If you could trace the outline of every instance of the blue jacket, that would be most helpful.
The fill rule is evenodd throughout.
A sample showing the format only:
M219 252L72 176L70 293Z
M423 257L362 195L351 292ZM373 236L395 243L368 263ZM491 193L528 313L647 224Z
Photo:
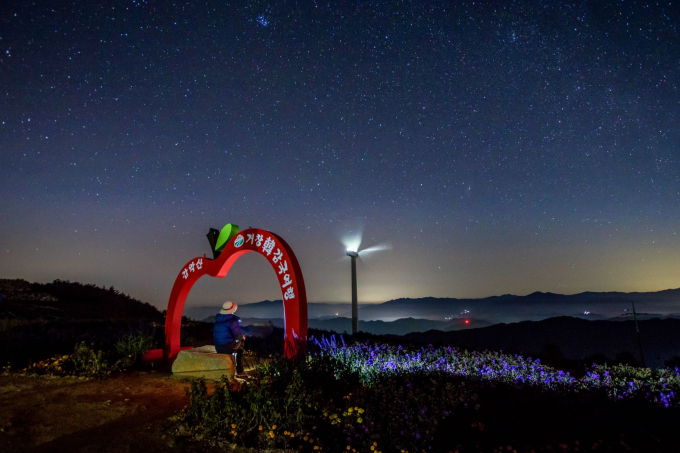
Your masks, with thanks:
M239 317L232 314L223 315L218 313L216 317L213 331L214 345L223 345L233 341L241 341L243 334L240 325L241 321Z

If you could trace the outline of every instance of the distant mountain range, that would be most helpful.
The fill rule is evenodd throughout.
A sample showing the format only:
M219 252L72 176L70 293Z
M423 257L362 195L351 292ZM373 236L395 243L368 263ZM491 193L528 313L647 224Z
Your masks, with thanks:
M494 324L504 322L515 322L529 320L539 320L559 316L583 317L587 319L607 319L621 316L624 310L630 310L633 301L638 312L666 315L680 312L680 289L670 289L665 291L628 293L618 292L587 292L571 295L537 292L524 296L506 295L475 299L437 298L432 297L395 299L379 304L359 305L359 320L364 321L393 321L405 318L424 319L443 322L455 319L475 319L479 322ZM239 305L238 315L247 318L274 319L282 317L282 300L278 300ZM344 318L351 318L351 304L309 303L308 308L309 321L339 317ZM185 315L194 319L203 319L216 313L220 307L186 307Z

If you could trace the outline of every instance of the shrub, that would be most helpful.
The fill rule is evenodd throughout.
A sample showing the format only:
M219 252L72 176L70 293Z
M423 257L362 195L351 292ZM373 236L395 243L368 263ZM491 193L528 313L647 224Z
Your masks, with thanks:
M109 375L112 371L112 367L104 357L103 351L94 349L94 345L89 345L84 342L82 342L76 345L74 353L70 357L74 367L76 374L81 375L97 377L101 377Z
M153 348L155 343L153 336L142 332L137 332L125 335L115 343L114 347L116 352L127 365L126 367L141 363L143 355L149 350Z
M67 376L105 377L115 370L117 366L112 366L106 358L103 351L95 349L93 345L82 342L77 344L72 354L58 356L32 363L21 371L28 373L42 375Z
M116 351L107 353L86 342L81 342L76 345L72 354L60 355L47 359L32 363L21 371L41 375L66 376L78 376L104 378L115 372L121 372L141 363L142 356L152 345L152 337L140 334L131 334L122 338L116 345ZM4 367L4 372L11 372L11 366Z

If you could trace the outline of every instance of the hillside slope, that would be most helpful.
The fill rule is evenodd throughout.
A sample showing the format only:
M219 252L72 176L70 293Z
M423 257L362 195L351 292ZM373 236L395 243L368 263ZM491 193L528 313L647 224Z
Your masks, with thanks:
M404 335L405 339L421 344L449 345L479 350L502 350L507 352L534 355L546 354L559 355L571 360L582 360L590 356L603 354L612 360L617 354L628 352L639 361L639 349L633 321L591 321L570 317L557 317L539 321L527 321L509 324L502 324L476 329L445 332L433 331ZM655 367L663 366L665 361L675 356L680 356L680 319L651 319L639 322L642 343L647 365Z
M163 314L155 307L147 303L142 302L112 288L98 287L94 285L58 280L46 284L30 283L24 280L0 279L0 294L3 295L0 305L0 317L5 318L41 319L54 320L137 319L163 319Z

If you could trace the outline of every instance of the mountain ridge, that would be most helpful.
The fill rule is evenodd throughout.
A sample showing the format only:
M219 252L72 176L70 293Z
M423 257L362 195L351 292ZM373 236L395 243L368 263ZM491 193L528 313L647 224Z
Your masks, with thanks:
M403 298L393 299L377 304L359 304L359 318L368 321L376 320L389 321L405 318L421 318L433 320L442 320L465 316L483 318L493 322L514 322L524 320L538 320L556 316L589 312L596 313L609 318L619 315L625 310L631 308L631 302L635 302L637 310L664 314L680 311L680 288L648 292L596 292L588 291L569 295L538 291L522 296L507 294L482 298L445 298L439 297ZM247 317L265 318L281 316L281 300L267 300L261 302L240 304L240 313ZM351 316L350 304L316 303L308 303L309 319L327 316ZM197 306L199 307L187 307L187 315L196 319L203 319L219 310L214 307Z

